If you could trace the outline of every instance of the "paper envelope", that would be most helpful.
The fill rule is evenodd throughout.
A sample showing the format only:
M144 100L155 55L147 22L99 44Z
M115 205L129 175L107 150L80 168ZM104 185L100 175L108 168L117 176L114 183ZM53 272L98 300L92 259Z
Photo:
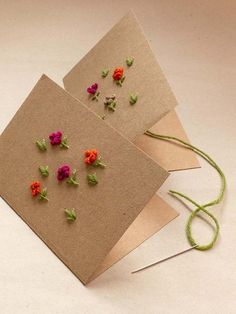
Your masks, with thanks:
M0 137L0 192L2 197L48 246L71 270L84 284L90 281L96 273L102 271L144 240L153 233L176 216L176 212L156 197L155 193L168 176L168 173L149 157L86 107L44 75L39 81ZM104 267L102 263L145 207L144 213L137 223L143 229L138 236L132 239L133 243L121 253L116 253ZM35 144L36 139L47 138L50 133L61 129L68 137L70 148L64 149L48 144L48 149L42 153ZM56 174L58 167L66 163L73 169L77 169L80 185L76 187L57 181ZM88 149L97 149L103 160L107 165L105 169L94 168L84 163L84 151ZM43 187L47 187L49 201L40 201L31 196L30 187L31 181L40 181ZM66 219L64 208L75 208L77 215L76 221L70 224ZM99 183L95 186L90 186L87 181L87 175L96 172ZM41 177L38 167L42 165L49 166L49 177ZM162 210L166 208L157 221L154 208L157 204L162 205ZM150 219L151 216L155 218L154 226ZM145 221L150 221L150 226L145 225ZM130 231L126 238L130 241ZM125 243L121 241L121 247Z
M153 126L153 130L167 133L181 138L188 141L187 136L177 115L173 109L178 104L168 83L134 14L129 12L80 60L64 78L64 83L65 89L75 97L79 99L92 110L101 116L105 116L105 120L115 128L122 134L133 142L163 166L167 170L179 170L199 167L198 161L194 153L183 149L177 146L155 140L143 135L144 131ZM118 101L116 112L108 112L104 106L104 98L114 93L116 94ZM112 78L112 74L115 68L120 66L124 68L125 80L122 87L115 85ZM98 83L100 93L98 102L92 101L86 90L92 83ZM129 103L129 93L135 93L139 96L136 104L132 106ZM130 67L126 65L126 57L134 57L134 63ZM101 77L101 71L108 68L109 72L106 78Z

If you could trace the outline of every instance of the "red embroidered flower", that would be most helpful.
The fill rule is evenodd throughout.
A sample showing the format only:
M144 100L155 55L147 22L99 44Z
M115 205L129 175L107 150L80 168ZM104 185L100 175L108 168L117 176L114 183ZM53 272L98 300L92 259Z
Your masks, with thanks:
M69 177L70 175L70 167L67 165L63 165L59 167L57 171L57 177L58 181L62 181L64 179Z
M54 132L49 135L50 143L53 145L60 145L62 140L62 132L60 131L56 131L58 132Z
M94 150L89 150L85 151L85 158L84 162L89 165L93 164L96 161L98 153L97 150L93 149Z
M98 88L98 84L96 83L93 84L87 88L87 91L88 93L93 95L96 94Z
M122 78L124 73L124 69L121 67L119 67L115 69L113 75L113 79L117 81L121 79Z
M31 193L33 197L38 195L41 191L40 182L36 181L32 182L32 183L30 187L31 189Z

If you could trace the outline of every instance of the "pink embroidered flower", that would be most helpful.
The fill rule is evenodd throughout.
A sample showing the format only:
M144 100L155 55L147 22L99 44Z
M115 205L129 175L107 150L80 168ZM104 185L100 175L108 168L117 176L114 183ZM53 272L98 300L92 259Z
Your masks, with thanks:
M62 132L60 131L56 131L58 132L54 132L49 135L50 143L53 145L60 145L62 140Z
M97 91L98 87L98 85L99 84L95 83L94 84L87 88L87 92L90 94L94 95Z
M69 177L70 175L70 167L67 165L63 165L59 167L57 171L57 179L60 181L64 179Z

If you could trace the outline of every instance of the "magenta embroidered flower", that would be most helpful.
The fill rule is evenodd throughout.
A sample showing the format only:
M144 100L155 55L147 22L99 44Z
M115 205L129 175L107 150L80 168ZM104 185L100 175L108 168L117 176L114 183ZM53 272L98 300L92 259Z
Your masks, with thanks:
M60 182L61 181L64 179L69 177L70 175L70 167L67 165L63 165L59 167L57 171L57 178Z
M49 135L49 137L51 145L60 145L61 148L65 148L67 149L69 148L67 136L63 136L63 139L62 136L62 132L60 131L56 131L58 132L54 132Z
M96 83L95 83L94 84L87 88L87 91L88 93L93 95L96 94L98 88L98 84Z
M62 132L60 131L56 132L54 132L49 135L50 143L53 145L60 145L62 140Z

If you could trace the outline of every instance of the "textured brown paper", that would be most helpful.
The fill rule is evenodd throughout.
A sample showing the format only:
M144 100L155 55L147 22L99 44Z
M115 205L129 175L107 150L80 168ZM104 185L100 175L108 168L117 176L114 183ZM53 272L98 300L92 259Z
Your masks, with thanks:
M138 136L144 133L144 131L152 126L172 109L177 105L176 100L148 43L133 13L130 12L117 23L64 78L65 89L85 104L99 115L102 116L106 114L106 121L126 137L132 141ZM115 113L108 112L104 108L104 98L112 94L116 94L118 101L117 109ZM118 86L113 82L112 75L115 68L121 66L124 68L126 78L122 87ZM100 93L99 102L92 101L86 90L88 86L96 82L98 83ZM139 97L137 103L133 106L129 104L129 97L130 93L137 93ZM134 57L134 63L130 68L126 64L126 57ZM104 68L111 70L106 78L101 78L101 72Z
M126 231L121 238L108 254L102 263L96 271L91 279L91 280L95 278L137 247L146 240L158 231L168 223L172 220L178 216L178 213L172 208L161 198L157 195L154 195L152 199L148 203L135 220Z
M135 219L167 177L168 173L134 145L124 138L114 129L90 111L82 104L45 76L43 76L26 100L1 136L0 143L0 170L1 174L0 183L0 194L6 201L56 254L79 278L83 283L87 283L90 278L112 248L122 236L126 230ZM96 186L89 186L86 178L87 172L95 172L84 164L84 150L93 148L97 148L107 165L107 169L95 169L100 182ZM51 132L61 130L68 136L70 143L70 150L65 150L49 145L47 152L40 152L35 144L35 139L46 138ZM79 187L68 186L65 182L58 183L55 174L57 168L65 163L70 165L72 169L78 169ZM31 197L29 186L33 180L40 180L48 190L49 202L41 202ZM64 212L65 207L77 209L77 219L75 223L69 224L66 220ZM39 165L49 165L50 173L49 178L41 178L38 169Z
M192 151L186 149L176 144L163 141L144 135L139 136L133 143L144 151L153 159L165 169L169 171L181 170L188 169L199 168L200 166L199 162L196 156ZM189 142L188 138L174 109L164 117L153 126L150 130L155 133L165 135L174 136L183 140Z
M178 137L184 140L189 141L177 114L172 110L169 114L165 114L176 105L176 101L170 88L165 78L133 13L131 11L103 37L94 47L64 78L64 84L67 91L80 100L98 114L104 116L104 108L103 101L105 96L115 93L119 99L118 108L115 113L108 113L105 111L107 121L126 137L127 137L159 163L167 170L180 170L199 167L199 164L195 154L191 151L185 150L176 145L172 145L152 139L142 135L146 129L152 127L152 130L164 134L170 134ZM122 88L117 86L112 81L112 72L116 66L124 66L126 78ZM101 93L98 104L91 100L86 91L87 87L96 82L99 84L99 90ZM139 96L138 102L133 106L129 105L128 96L130 92L137 92ZM133 66L128 68L125 63L126 56L132 56L135 58ZM109 76L101 79L101 72L103 68L110 68Z

